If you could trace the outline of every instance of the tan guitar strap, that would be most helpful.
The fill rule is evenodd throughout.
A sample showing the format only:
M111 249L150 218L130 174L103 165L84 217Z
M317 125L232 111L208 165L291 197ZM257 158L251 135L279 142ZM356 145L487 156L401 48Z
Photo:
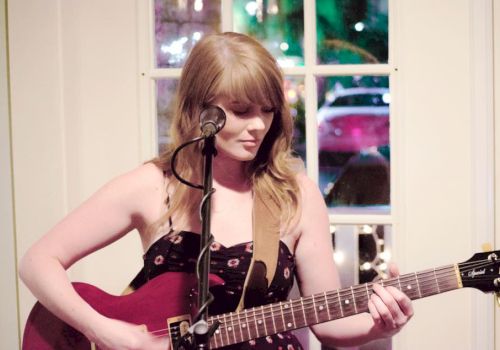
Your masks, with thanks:
M253 306L253 301L266 294L268 288L274 277L277 265L279 252L280 232L280 209L276 202L269 196L263 196L259 194L255 194L253 208L253 254L249 269L246 277L241 298L236 311L242 310L245 307Z

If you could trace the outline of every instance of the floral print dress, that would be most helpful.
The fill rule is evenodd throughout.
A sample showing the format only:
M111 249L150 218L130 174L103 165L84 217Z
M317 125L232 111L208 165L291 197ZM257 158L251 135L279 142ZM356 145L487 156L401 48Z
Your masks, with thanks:
M211 273L216 275L225 281L224 285L214 287L210 289L215 299L209 307L209 314L214 315L232 311L236 309L242 294L243 286L252 256L253 242L248 242L226 247L215 241L211 246ZM186 231L182 231L174 235L168 234L157 240L144 255L144 267L131 284L133 288L137 289L149 280L165 272L194 272L199 251L200 235ZM295 269L294 257L286 245L280 241L280 248L275 276L268 289L262 304L267 304L286 300L293 285L293 277ZM300 342L291 332L284 332L273 335L248 341L223 348L224 349L249 349L298 350L302 349Z

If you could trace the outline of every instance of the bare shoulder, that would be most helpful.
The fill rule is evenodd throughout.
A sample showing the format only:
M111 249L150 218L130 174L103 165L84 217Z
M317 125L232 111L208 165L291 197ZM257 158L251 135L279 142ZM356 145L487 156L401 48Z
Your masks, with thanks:
M322 202L322 196L318 186L316 182L309 178L305 172L301 172L296 175L296 179L300 189L302 198L302 205L305 206L310 205L318 201Z
M316 182L309 178L305 172L298 172L296 178L300 191L299 217L291 231L297 239L311 230L311 225L314 224L324 225L327 221L328 216L326 207L323 198Z
M130 181L132 185L139 187L141 189L145 189L149 188L155 190L153 189L163 188L166 181L162 170L152 163L145 163L135 168L123 175L125 181Z
M107 185L110 186L115 186L122 187L129 192L133 192L147 190L153 190L164 186L165 181L162 170L152 163L145 163L125 173L118 176L110 181Z
M121 201L122 205L128 207L128 212L139 214L149 221L148 217L154 216L159 209L162 202L165 196L165 189L166 181L162 171L155 165L151 163L145 163L123 174L116 177L107 183L100 191L104 193Z

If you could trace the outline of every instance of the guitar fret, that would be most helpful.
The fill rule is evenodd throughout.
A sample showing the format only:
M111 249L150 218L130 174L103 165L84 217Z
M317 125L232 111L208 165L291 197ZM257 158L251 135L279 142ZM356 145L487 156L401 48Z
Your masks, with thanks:
M337 290L337 296L339 304L339 308L341 313L341 317L344 317L343 306L342 307L342 302L340 298L340 292L341 291Z
M419 282L417 273L416 272L414 273L417 287L419 298L422 298L422 292L421 294L420 284Z
M273 318L276 326L275 327L275 332L277 333L287 329L284 323L283 318L281 307L281 302L272 305L273 314Z
M219 347L218 346L217 341L217 334L214 334L214 335L211 340L213 340L214 344L215 344L215 348ZM210 325L209 326L210 328Z
M252 308L254 321L256 333L256 337L260 337L260 333L259 331L258 324L256 316L256 312L255 308Z
M343 294L341 298L342 302L341 307L343 311L343 316L350 316L356 314L355 307L355 305L350 297L351 294L352 296L352 292L348 289L344 289L339 292L342 292Z
M302 311L304 319L304 325L307 325L308 324L307 319L305 312L304 304L303 302L303 298L300 298L301 306Z
M244 323L243 326L241 320L240 319L239 312L236 312L237 320L238 320L238 324L240 331L240 340L243 341L243 333L242 326L244 327L245 325Z
M418 285L415 279L415 277L411 277L410 275L409 279L405 285L403 291L407 294L410 299L418 299L419 297L419 292Z
M331 318L330 309L328 303L327 295L326 291L322 294L324 294L325 304L327 310L328 320L329 320L333 319Z
M213 337L212 337L215 344L216 349L218 347L217 340L217 336L220 335L220 332L218 328L217 328L215 332ZM219 319L218 315L216 316L217 320ZM210 323L209 326L210 327L213 323Z
M268 335L269 334L267 328L266 319L264 313L264 308L265 307L261 306L262 319L264 326L265 331L265 335Z
M363 312L368 310L368 299L365 295L364 293L367 289L366 283L365 285L361 285L353 287L355 292L354 293L355 297L356 295L355 301L356 309L357 313Z
M444 290L447 291L453 290L459 288L461 288L461 281L457 280L457 275L458 277L456 270L455 271L456 266L452 265L445 267L444 269L448 275L449 278L444 279ZM443 287L443 284L440 285Z
M283 325L283 330L286 330L287 328L286 322L284 316L282 302L279 302L282 319Z
M433 271L434 279L435 280L438 293L441 293L438 280L436 274L436 270L434 267Z
M350 288L353 300L353 302L355 313L358 313L356 302L356 299L355 299L353 287L351 286Z
M226 319L226 315L224 315L224 319L223 326L222 326L226 335L227 340L227 344L230 344L229 334L227 329L226 322L227 324Z
M231 331L233 336L233 338L235 342L236 343L237 343L236 334L234 327L233 318L233 314L232 311L229 315L231 321L231 325L232 326L228 327L228 331Z
M250 330L250 322L248 320L248 312L246 311L244 311L245 317L245 321L248 334L248 339L252 339L252 336Z
M313 304L314 311L316 322L317 323L319 323L318 315L317 312L316 305L314 297L314 295L311 296L311 297Z
M370 300L370 290L368 288L368 283L365 283L363 287L366 292L366 297L364 299L364 303L362 307L361 306L361 310L366 311L368 310L368 303Z
M271 315L272 324L273 324L274 333L277 333L277 330L275 320L274 310L273 309L271 305L270 309Z
M434 274L433 270L425 270L417 274L421 282L420 289L422 293L422 296L426 297L437 293L435 283Z
M319 293L314 295L313 295L317 318L317 323L321 323L329 320L328 309L327 311L327 306L324 300L324 293Z
M289 308L291 314L292 316L292 317L294 328L297 328L295 317L295 313L293 309L293 302L292 300L288 301L290 302L290 306L288 307L287 303L286 305L285 303L285 308ZM289 326L288 328L290 328Z

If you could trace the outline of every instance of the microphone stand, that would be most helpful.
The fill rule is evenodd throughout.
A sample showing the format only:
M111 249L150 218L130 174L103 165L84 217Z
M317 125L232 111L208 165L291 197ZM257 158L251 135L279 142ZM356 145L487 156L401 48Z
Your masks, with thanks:
M179 181L191 187L199 189L203 189L203 194L200 211L200 217L202 224L202 229L200 237L200 251L197 263L198 293L198 312L195 318L194 323L189 329L189 333L191 337L187 334L179 339L174 345L174 350L196 349L205 350L210 348L210 338L214 333L220 324L216 319L209 328L208 325L208 306L213 301L213 297L209 292L210 252L210 245L213 240L210 227L211 213L211 195L216 191L213 189L212 162L217 153L215 147L215 134L224 126L226 119L224 111L219 106L209 106L203 110L200 116L200 120L202 135L178 147L172 155L171 164L172 172ZM175 170L175 158L180 150L190 144L203 140L202 154L204 158L203 173L203 185L194 184L182 178Z
M215 191L212 187L213 183L212 166L213 157L216 156L215 141L215 135L204 137L204 143L202 153L204 157L203 180L203 196L201 212L202 230L200 240L200 266L198 284L198 298L199 318L194 326L194 339L196 349L209 349L210 340L209 338L212 332L209 331L207 321L208 317L209 289L210 253L209 245L211 241L211 200L210 196Z

